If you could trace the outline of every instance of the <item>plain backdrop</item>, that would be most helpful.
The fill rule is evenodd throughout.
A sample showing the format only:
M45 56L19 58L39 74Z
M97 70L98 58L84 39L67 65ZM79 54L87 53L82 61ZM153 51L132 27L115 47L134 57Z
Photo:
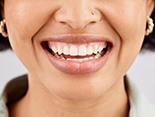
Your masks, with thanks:
M155 53L154 53L147 52L139 54L139 55L132 66L131 67L128 73L127 72L129 78L130 77L137 85L143 92L151 102L155 104ZM0 55L0 94L5 85L10 79L23 74L27 73L27 71L18 59L13 52L9 51L5 51L7 52L1 52Z

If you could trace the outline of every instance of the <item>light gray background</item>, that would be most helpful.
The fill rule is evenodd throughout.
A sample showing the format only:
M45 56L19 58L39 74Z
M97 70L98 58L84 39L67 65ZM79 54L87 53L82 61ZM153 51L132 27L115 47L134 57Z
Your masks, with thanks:
M128 73L128 76L136 82L137 86L141 89L151 102L155 104L155 53L146 52L139 55L134 63L130 69ZM14 77L18 76L23 74L28 72L27 71L24 67L20 62L13 52L9 51L5 51L7 52L0 53L0 89L3 89L3 88L7 81ZM0 91L1 94L1 90Z

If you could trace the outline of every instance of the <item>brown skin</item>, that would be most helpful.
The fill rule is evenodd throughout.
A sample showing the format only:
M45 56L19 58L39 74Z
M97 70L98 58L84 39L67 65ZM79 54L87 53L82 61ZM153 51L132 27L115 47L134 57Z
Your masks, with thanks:
M63 117L117 117L127 117L129 108L128 99L125 88L124 81L124 76L129 68L132 64L139 52L144 39L146 23L146 17L149 16L154 8L154 0L73 0L23 0L5 0L4 9L4 15L6 22L10 42L14 51L29 71L29 88L26 96L10 108L10 116L13 117ZM51 64L40 46L40 38L48 37L54 34L79 34L81 33L102 35L111 39L114 45L105 66L95 73L79 75L62 73ZM93 11L94 15L91 15Z

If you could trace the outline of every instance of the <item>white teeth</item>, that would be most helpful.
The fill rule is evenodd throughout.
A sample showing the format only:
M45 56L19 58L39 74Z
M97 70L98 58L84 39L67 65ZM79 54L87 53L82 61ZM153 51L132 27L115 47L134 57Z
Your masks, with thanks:
M101 57L101 53L100 55L99 53L95 55L95 57L96 59Z
M93 50L94 48L94 54L97 54L98 50L98 45L94 45Z
M78 55L83 56L85 56L87 53L87 49L85 45L81 45L79 48L79 52Z
M64 58L64 56L63 55L59 55L57 54L59 53L55 54L55 58L56 57L60 59L71 61L76 62L82 62L90 60L97 59L101 57L100 53L97 53L94 57L94 55L89 57L81 58Z
M73 61L77 62L77 58L73 58L75 59L70 59Z
M65 60L65 58L61 55L60 54L60 58Z
M56 47L54 46L53 45L52 49L54 53L57 53L58 52Z
M62 49L61 45L59 45L57 46L58 52L59 55L63 53L63 49Z
M102 47L102 49L106 48L107 47L107 43L105 43Z
M78 50L76 46L72 45L71 47L70 45L70 54L71 56L75 56L78 55Z
M52 44L54 43L49 43L49 48L54 52L54 56L60 59L65 60L76 62L81 62L97 59L101 57L102 57L102 56L105 52L102 50L105 49L107 47L107 43L102 44L104 43L102 43L86 44L81 45L77 44L70 44L60 43ZM65 56L68 55L72 56L73 57ZM79 57L82 56L84 57Z
M95 59L99 58L99 56L94 56L96 57L92 57L80 58L67 58L66 60L77 62L82 62Z
M87 55L92 55L93 52L93 48L90 46L88 46L87 51Z
M65 55L69 55L69 47L68 46L64 46L63 51L63 52Z
M88 60L90 60L94 59L94 57L89 57Z
M67 60L73 60L71 58L67 58Z
M87 57L82 60L86 61L88 60L88 57Z
M57 54L54 55L58 58L62 58Z
M101 46L98 48L98 52L101 52L103 50L103 46Z
M77 62L82 62L84 60L82 59L77 59Z
M64 54L64 55L77 56L82 56L91 55L99 53L105 48L107 47L107 46L106 42L105 44L96 44L90 45L92 44L88 45L78 45L74 44L76 45L72 44L73 45L66 44L62 43L64 44L59 43L57 44L51 44L50 43L49 48L53 50L54 53L58 53L59 55Z

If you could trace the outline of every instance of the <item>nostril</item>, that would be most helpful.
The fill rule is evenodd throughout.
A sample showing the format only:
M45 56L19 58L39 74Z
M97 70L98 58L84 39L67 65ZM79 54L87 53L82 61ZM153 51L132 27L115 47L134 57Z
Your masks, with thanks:
M93 24L97 22L96 21L92 21L89 23Z
M65 25L71 27L73 29L82 29L88 26L89 25L97 23L99 20L100 22L101 17L101 14L96 11L84 10L78 10L78 13L77 10L69 10L69 11L65 9L60 9L62 10L56 11L58 12L54 15L55 21L63 25Z
M66 22L64 21L58 21L62 24L66 24Z

